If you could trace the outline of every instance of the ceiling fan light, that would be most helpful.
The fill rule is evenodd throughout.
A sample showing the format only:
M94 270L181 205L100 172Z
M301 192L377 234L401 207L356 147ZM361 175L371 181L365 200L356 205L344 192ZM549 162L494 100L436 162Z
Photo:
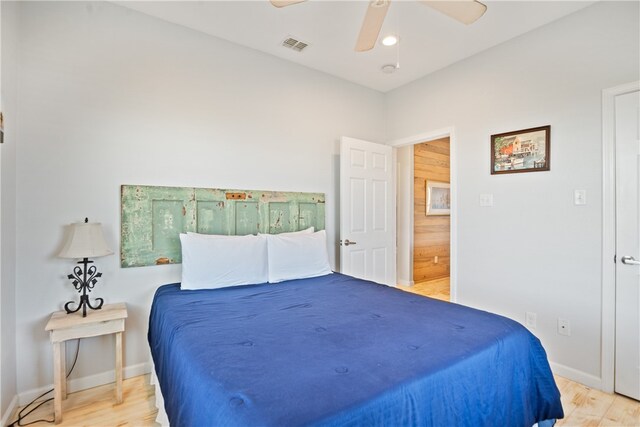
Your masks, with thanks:
M392 46L396 45L398 41L398 37L392 34L385 36L382 40L382 44L385 46Z

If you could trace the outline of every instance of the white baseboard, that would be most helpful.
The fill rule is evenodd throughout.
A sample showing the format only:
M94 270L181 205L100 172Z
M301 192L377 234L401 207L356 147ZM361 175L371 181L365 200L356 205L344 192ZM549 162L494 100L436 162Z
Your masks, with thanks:
M550 361L550 366L554 374L558 375L571 380L582 384L588 387L600 390L603 390L602 378L568 367L564 365L553 362Z
M115 382L115 370L111 370L105 372L84 377L71 379L68 383L68 392L70 393L87 389ZM53 383L46 386L26 391L19 394L17 398L19 406L25 405L43 393L53 388ZM125 379L146 374L151 371L151 365L147 362L125 367L123 371L123 376Z
M18 406L18 400L17 396L14 396L5 412L2 417L0 421L0 426L5 426L11 421L10 418Z
M397 279L397 284L404 286L412 286L416 283L414 281L401 279Z

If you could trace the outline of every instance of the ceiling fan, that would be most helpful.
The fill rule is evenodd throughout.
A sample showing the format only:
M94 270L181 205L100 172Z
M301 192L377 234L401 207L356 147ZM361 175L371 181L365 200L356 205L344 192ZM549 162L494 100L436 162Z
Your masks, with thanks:
M373 48L377 40L391 1L392 0L370 0L365 17L356 43L355 50L359 52L367 51ZM447 1L435 0L417 0L422 3L462 23L468 25L479 19L485 12L487 8L484 4L476 0L451 0ZM307 0L270 0L272 5L279 8L292 5L306 1Z

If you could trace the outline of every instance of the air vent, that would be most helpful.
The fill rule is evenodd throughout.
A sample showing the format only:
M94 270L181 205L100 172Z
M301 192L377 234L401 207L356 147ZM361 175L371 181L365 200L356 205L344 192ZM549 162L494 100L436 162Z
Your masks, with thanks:
M300 52L308 46L308 44L304 42L295 39L291 37L289 37L282 42L282 46L291 49L295 51Z

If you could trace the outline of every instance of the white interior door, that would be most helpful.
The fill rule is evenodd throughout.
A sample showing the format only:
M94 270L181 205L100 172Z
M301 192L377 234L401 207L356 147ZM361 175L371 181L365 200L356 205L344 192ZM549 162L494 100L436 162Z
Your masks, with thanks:
M342 273L388 285L395 286L396 274L395 251L395 193L393 151L392 147L342 136L340 154L340 257Z
M616 193L616 309L615 362L615 392L640 400L640 214L639 210L640 196L640 175L639 171L640 153L640 92L636 91L628 94L617 96L615 102Z

